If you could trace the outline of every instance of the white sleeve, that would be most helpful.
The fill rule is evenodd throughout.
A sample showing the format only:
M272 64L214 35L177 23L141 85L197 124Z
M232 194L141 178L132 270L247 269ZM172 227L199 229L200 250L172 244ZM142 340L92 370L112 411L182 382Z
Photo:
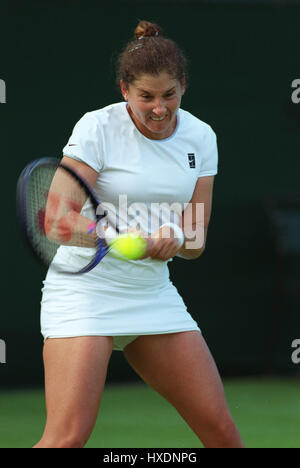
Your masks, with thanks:
M216 175L218 171L218 152L216 135L210 126L209 126L205 136L204 136L202 144L203 145L201 155L200 169L199 172L198 177L200 177Z
M63 149L63 155L67 156L85 163L98 172L102 169L103 165L102 141L100 128L96 119L96 118L89 113L87 113L76 123L71 136L67 144Z

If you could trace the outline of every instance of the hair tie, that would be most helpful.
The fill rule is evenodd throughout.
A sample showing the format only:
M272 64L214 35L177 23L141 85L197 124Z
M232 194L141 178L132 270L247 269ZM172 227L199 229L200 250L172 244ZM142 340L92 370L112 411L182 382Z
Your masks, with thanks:
M132 52L141 48L142 46L143 48L143 44L141 43L136 46L128 50L128 53L132 53Z
M144 38L145 37L152 37L150 36L142 36L138 37L138 40L140 40ZM159 34L157 30L155 33L155 36L158 36Z

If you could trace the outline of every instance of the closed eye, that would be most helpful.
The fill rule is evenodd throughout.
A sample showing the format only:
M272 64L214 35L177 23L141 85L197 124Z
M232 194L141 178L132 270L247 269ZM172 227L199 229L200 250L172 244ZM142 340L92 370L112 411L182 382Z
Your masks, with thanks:
M166 99L174 97L174 94L176 93L169 93L165 95L165 98L168 98ZM146 100L148 100L152 99L152 96L144 95L141 96L141 97Z
M170 98L174 96L175 94L175 90L169 90L169 92L168 90L164 96L166 98ZM152 99L152 95L151 95L144 93L146 94L141 94L141 97L144 99L148 99L146 100Z

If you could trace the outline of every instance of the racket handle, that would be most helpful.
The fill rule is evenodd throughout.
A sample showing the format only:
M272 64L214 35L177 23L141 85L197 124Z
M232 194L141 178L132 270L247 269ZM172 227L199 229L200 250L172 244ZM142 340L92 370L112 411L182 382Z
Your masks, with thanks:
M112 226L109 226L105 231L104 233L105 241L107 245L111 245L109 244L114 240L115 240L118 235L117 229L116 231Z
M87 229L87 233L89 234L92 234L96 229L96 223L92 222L88 225Z

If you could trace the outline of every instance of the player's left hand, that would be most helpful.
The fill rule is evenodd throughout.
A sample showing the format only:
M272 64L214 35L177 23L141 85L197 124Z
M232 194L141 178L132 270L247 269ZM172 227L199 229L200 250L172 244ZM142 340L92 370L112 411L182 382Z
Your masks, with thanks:
M146 254L142 258L150 257L154 259L165 261L169 259L174 257L179 251L181 247L180 247L178 239L175 236L173 229L168 226L163 226L150 236L146 238L148 244Z

